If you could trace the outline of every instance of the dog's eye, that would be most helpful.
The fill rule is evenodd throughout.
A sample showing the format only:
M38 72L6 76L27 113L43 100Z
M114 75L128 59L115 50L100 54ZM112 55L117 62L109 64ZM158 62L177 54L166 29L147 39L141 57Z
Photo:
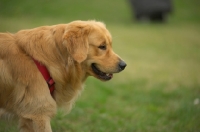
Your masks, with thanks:
M106 45L101 45L97 48L103 49L101 50L106 50Z

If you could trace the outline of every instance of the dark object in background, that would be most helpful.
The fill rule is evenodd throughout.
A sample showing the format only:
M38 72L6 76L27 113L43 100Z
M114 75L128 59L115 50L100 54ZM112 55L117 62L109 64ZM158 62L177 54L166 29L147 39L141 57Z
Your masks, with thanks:
M166 21L167 17L168 14L172 12L172 4L171 0L128 0L130 1L133 13L135 16L136 20L146 20L162 22Z

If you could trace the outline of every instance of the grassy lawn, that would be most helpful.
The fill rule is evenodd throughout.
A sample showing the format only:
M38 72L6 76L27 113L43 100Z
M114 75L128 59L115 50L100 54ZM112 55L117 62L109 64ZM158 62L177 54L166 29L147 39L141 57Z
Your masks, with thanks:
M65 23L78 19L94 19L101 20L105 22L113 37L113 48L128 64L127 68L121 74L116 74L111 81L104 83L91 77L87 80L85 89L70 114L66 115L60 110L51 123L54 132L148 132L200 132L200 14L198 7L200 3L198 0L178 0L174 1L174 13L166 24L137 23L132 20L128 3L121 1L110 1L102 0L101 2L94 0L90 0L85 3L86 0L81 1L75 0L72 2L66 2L63 0L51 2L45 1L42 2L34 1L28 3L24 0L14 1L14 5L5 0L0 3L0 32L15 32L21 29L32 28L38 26ZM17 127L16 122L0 120L0 131L5 132L15 132Z

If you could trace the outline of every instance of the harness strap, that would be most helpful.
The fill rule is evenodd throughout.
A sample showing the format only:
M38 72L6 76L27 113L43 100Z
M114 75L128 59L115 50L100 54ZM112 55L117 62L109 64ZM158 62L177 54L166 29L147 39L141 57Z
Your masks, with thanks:
M48 85L51 95L53 94L53 92L55 89L54 85L55 83L51 76L50 75L46 67L38 62L37 60L33 59L37 67L41 73L43 77L46 81Z

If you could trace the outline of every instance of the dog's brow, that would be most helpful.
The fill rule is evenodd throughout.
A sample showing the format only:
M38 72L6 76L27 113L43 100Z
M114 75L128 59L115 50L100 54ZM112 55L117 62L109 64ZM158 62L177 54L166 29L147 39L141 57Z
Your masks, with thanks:
M106 41L104 41L99 45L107 45Z
M105 41L108 41L105 43L112 45L112 40L113 39L109 38Z

